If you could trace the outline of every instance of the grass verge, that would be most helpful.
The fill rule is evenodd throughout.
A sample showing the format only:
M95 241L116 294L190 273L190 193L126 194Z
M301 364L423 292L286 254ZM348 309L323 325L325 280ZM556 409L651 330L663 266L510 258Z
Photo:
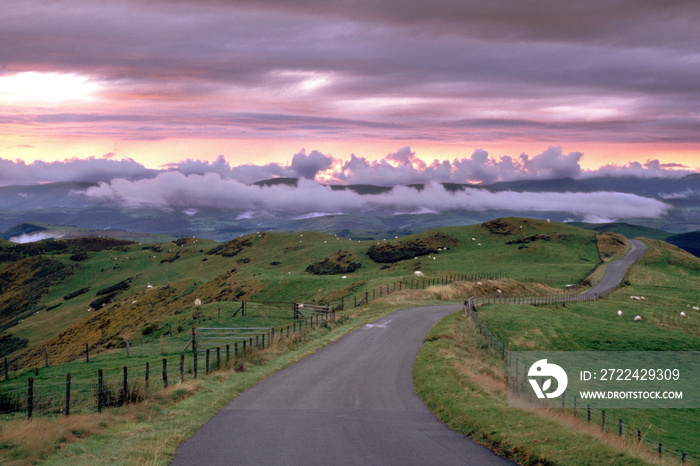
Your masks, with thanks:
M456 313L438 322L429 333L418 355L414 368L414 382L416 392L436 415L451 428L468 436L508 458L525 465L548 464L588 465L593 464L628 465L658 463L653 455L644 448L625 444L612 435L603 435L598 428L580 422L568 414L552 410L527 410L508 407L505 363L485 350L486 346L464 314Z

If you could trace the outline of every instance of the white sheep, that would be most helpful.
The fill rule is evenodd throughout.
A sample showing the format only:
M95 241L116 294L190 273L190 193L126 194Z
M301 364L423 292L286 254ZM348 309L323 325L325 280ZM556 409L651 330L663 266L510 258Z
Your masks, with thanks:
M700 310L700 308L696 306L693 306L692 309L695 310Z
M199 308L202 304L201 300L200 299L196 299L194 302L194 306L197 308Z
M495 291L500 294L502 293L502 290L498 289Z
M340 278L345 279L347 278L347 276L343 276Z
M622 316L622 311L620 310L618 310L617 313L618 316Z
M424 276L423 272L421 271L415 271L414 274L416 276Z
M641 295L640 300L645 301L646 299L643 295L642 297Z
M482 284L482 282L477 282L477 285L481 286Z
M685 312L681 312L680 314L682 318L683 316L685 319L686 315Z
M635 316L634 320L636 321L640 321L642 320L641 316L637 315L639 316Z

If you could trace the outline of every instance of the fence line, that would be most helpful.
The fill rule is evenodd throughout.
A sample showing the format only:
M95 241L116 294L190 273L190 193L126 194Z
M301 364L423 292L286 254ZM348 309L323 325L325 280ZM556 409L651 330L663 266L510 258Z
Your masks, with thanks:
M363 305L367 305L372 301L397 291L408 290L421 290L431 286L448 284L460 281L491 280L501 278L505 278L506 274L502 272L495 273L478 273L474 274L452 273L432 278L419 278L413 277L409 280L408 278L401 280L395 281L390 284L377 287L365 292L359 298L359 302L357 294L353 296L353 303L355 308ZM344 300L342 305L344 308Z
M69 415L77 410L90 410L100 412L104 409L140 401L155 391L189 379L196 379L203 368L205 375L215 370L228 366L252 351L262 350L269 347L282 338L299 338L309 331L335 318L335 311L301 318L286 327L246 328L231 329L201 328L195 331L196 339L191 351L182 351L181 346L176 354L169 354L162 358L119 367L98 368L92 363L89 369L73 371L52 377L48 380L37 380L34 376L14 379L10 385L4 383L0 384L0 414L24 413L28 419L38 415ZM202 335L221 336L235 336L236 340L227 344L216 345L212 337Z
M590 424L599 422L604 433L614 433L629 442L635 441L640 444L644 444L651 449L659 452L659 456L671 457L685 463L692 460L700 465L700 458L688 456L684 451L663 449L662 443L652 441L642 434L642 429L635 429L621 419L606 419L605 410L593 407L587 402L585 408L579 404L580 400L569 394L569 405L573 411L574 417L582 417ZM517 378L520 371L520 362L516 359L513 363L507 344L499 339L488 327L484 322L479 320L477 309L480 300L471 296L468 300L464 301L463 310L466 316L472 320L478 332L485 341L487 348L492 351L508 364L509 370L515 363L516 386L527 388L526 382L527 365L523 363L522 379ZM562 408L566 408L567 396L565 391L562 400ZM586 302L592 299L581 299ZM509 302L503 300L503 305ZM552 303L561 301L548 301Z

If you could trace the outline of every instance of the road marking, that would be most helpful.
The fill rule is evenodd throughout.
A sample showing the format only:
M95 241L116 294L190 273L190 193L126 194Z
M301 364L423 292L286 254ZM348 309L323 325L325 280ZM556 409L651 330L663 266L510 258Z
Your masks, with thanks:
M385 323L381 324L367 324L366 323L365 328L386 328L386 326L394 319L391 319Z

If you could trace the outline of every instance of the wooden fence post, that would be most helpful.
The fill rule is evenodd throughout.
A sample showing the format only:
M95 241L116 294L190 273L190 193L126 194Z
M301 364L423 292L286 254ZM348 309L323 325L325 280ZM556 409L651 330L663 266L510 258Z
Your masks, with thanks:
M209 373L209 369L210 353L210 349L208 349L206 350L205 367L205 375L208 375Z
M49 367L49 356L48 347L46 344L45 349L45 367Z
M220 363L220 347L217 347L216 350L216 357L217 365L216 369L219 370L221 366Z
M167 388L168 384L167 375L167 359L163 357L162 364L162 372L163 384L163 388Z
M226 363L227 367L230 361L230 345L228 344L226 344Z
M98 413L101 413L103 408L104 402L104 395L103 374L103 370L98 368L98 376L97 399L97 403Z
M66 378L66 386L65 407L65 416L69 416L70 410L70 401L71 379L71 373L67 373Z
M31 377L28 378L27 402L27 419L31 419L33 412L33 403L34 399L33 386L34 379Z
M197 379L198 367L197 369L198 363L198 356L197 352L194 352L193 355L193 378L196 379Z
M128 383L127 366L123 366L123 381L122 394L122 398L121 403L122 405L127 403L128 395Z
M7 358L5 358L4 361L4 365L5 379L6 381L9 380L8 362Z
M149 371L150 367L149 366L149 362L146 362L145 375L145 387L146 395L148 394L149 390Z
M182 354L180 354L179 376L179 381L181 385L184 381L184 362L185 356L183 352Z
M603 432L605 432L605 410L603 410L602 413L602 420L601 427Z
M88 343L85 343L85 347L86 351L85 350L86 358L86 363L89 363L89 348Z

